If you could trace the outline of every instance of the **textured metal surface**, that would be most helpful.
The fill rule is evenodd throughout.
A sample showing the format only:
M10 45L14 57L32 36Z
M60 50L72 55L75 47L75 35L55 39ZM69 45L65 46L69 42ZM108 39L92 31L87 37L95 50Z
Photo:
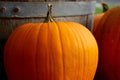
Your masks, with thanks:
M11 17L16 18L16 17L19 18L24 18L37 17L35 18L40 17L45 17L48 9L47 8L47 4L51 2L1 2L0 3L0 18L13 18ZM95 3L97 2L93 1L80 1L78 2L52 2L51 3L53 6L52 10L52 14L54 17L61 16L73 16L82 15L93 14L95 10Z

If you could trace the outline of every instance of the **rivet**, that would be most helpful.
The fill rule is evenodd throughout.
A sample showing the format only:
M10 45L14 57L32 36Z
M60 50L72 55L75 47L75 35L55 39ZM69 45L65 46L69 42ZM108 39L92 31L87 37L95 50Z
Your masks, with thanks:
M5 7L1 7L0 10L0 12L5 13L6 12L6 8Z
M20 9L17 7L16 6L13 10L13 12L18 13Z

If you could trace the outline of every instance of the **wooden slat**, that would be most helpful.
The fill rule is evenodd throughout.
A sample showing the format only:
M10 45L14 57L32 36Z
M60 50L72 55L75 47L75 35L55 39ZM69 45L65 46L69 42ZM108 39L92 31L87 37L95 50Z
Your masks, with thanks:
M35 23L39 22L43 22L44 20L44 18L40 18L34 19L35 18L31 19L33 18L29 19L0 19L0 26L1 24L0 29L0 39L4 39L8 38L8 37L15 28L25 23L31 22ZM82 24L88 28L88 29L92 29L91 28L92 23L91 25L92 22L91 17L92 19L92 15L88 15L84 16L85 15L81 16L69 17L62 17L58 18L60 17L55 18L56 21L71 21L76 22Z
M51 5L52 3L52 13L53 17L69 16L67 17L72 16L84 15L93 14L95 9L95 1L78 1L80 2L76 1L78 2L1 2L0 4L0 8L2 9L0 13L0 18L33 18L46 17L46 16L48 9L47 5L50 3ZM16 13L14 9L15 9L15 7L17 11Z

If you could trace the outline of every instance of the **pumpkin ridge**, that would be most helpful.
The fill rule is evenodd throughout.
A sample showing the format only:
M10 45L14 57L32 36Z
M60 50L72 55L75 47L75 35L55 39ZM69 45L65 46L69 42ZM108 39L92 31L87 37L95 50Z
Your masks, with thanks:
M64 63L65 65L64 57L63 44L62 45L61 33L59 24L64 23L62 22L55 22L55 23L57 26L59 32L60 42L61 46L62 58L63 62L62 60L63 64L62 67L63 65L63 80L65 80L65 67Z
M119 69L119 61L118 63L120 55L120 54L116 54L115 57L115 62L114 60L116 68L115 69L115 73L114 71L115 75L114 73L115 79L116 80L120 79L119 78L118 75L119 77L118 73ZM119 43L120 39L120 33L119 35L120 31L120 29L119 27L117 32L116 30L116 36L117 38L115 42L116 42L116 46L118 41ZM120 45L119 45L115 47L115 53L118 53L119 51ZM120 12L116 13L116 17L117 16L119 16ZM118 20L119 21L120 16L119 18L117 17L116 20L117 18L116 22L116 24ZM120 27L119 24L118 26Z
M50 34L48 38L49 42L49 45L48 45L50 49L53 49L51 50L55 49L55 50L51 52L50 51L51 55L50 54L51 58L50 56L51 61L52 65L51 63L51 69L52 73L51 76L52 74L51 79L53 80L57 80L55 79L61 80L63 77L63 68L62 64L63 66L62 59L63 58L62 55L61 43L62 44L60 41L61 37L60 39L59 32L59 27L58 29L59 25L56 25L60 23L58 22L53 22L55 23L51 22L49 23L48 23L50 27L48 28L50 28L49 32ZM57 60L57 64L55 60L55 58ZM56 34L56 37L53 35ZM58 53L59 54L56 53L57 51ZM55 71L58 70L58 72ZM55 65L58 64L60 65ZM52 43L51 41L52 39ZM49 46L50 45L52 46ZM53 55L52 53L53 52Z
M73 35L75 39L75 42L78 43L78 35L77 36L76 29L75 29L75 26L73 26L72 24L70 24L71 22L67 22L67 23L65 23L69 28L71 30L71 32ZM74 80L76 79L77 76L77 80L80 79L78 77L79 76L79 72L77 72L75 73L76 76L74 77L75 79ZM77 44L77 51L76 52L79 54L78 47L80 46ZM80 69L80 66L79 65L77 65L78 67L77 68L78 71ZM79 56L77 58L79 57L79 60L80 60L80 57ZM78 63L78 64L80 64ZM79 62L79 61L78 61Z
M37 37L36 42L36 49L35 54L36 52L35 56L35 60L36 58L35 63L36 69L35 67L36 71L36 79L39 80L38 74L39 76L38 67L37 63L38 65L38 59L37 61L38 57L38 45L37 45L39 41L39 35L43 24L44 26L44 23L43 23L39 23L35 25L34 24L33 28L36 27L39 27L38 31L39 30L37 34L37 35L36 39ZM36 25L37 25L38 26L36 26Z
M21 50L21 52L17 53L18 55L22 53L22 55L21 55L21 63L18 62L18 65L21 65L21 64L24 65L24 53L23 53L23 48L25 44L21 44L21 42L25 43L25 41L24 41L26 39L26 37L30 31L31 29L33 24L26 24L25 26L22 26L21 29L19 29L20 30L15 33L13 35L16 35L16 36L14 36L14 38L13 37L11 41L13 41L13 43L10 44L16 43L17 45L13 45L13 47L11 48L13 53L15 53L15 51L13 51L13 49L15 50L18 50L18 47L21 49L19 51ZM20 71L20 67L19 66L17 72L22 75L21 76L18 76L19 78L22 78L22 80L24 80L24 74L22 74L22 72ZM17 40L17 36L19 36L21 38L21 40ZM26 25L29 26L29 28L28 27L26 27ZM17 46L18 44L20 44L19 46ZM26 35L23 37L24 34ZM26 69L22 67L23 69ZM11 76L11 77L14 77L14 76ZM26 27L25 29L23 28ZM9 61L11 61L10 59ZM21 34L21 33L23 33ZM13 47L14 47L14 48ZM21 48L20 47L21 47ZM13 49L12 48L13 48ZM16 48L17 48L17 49ZM12 55L12 54L11 54ZM14 57L14 56L13 56ZM24 71L24 70L23 70ZM13 72L14 73L14 72ZM12 74L12 73L11 73ZM22 76L22 77L21 77Z
M74 40L73 40L74 42L73 43L74 43L74 45L71 44L71 46L74 46L73 49L74 49L74 47L76 47L77 46L77 48L78 48L78 44L76 44L77 43L77 40L76 40L75 30L72 25L70 24L71 22L64 22L64 27L66 25L67 28L69 28L69 31L72 36L72 37ZM73 77L74 78L73 80L75 80L77 74L77 71L76 72L74 72L74 75L73 75L74 77ZM78 65L79 64L78 61L78 60L76 65ZM75 69L77 69L78 70L78 67L75 67ZM73 50L76 51L76 50ZM76 55L76 52L75 55ZM78 58L78 56L77 57ZM76 48L75 49L76 49ZM78 50L78 49L77 49ZM77 51L78 52L78 51ZM73 58L74 58L74 57ZM76 62L76 61L75 61Z
M71 32L73 32L74 35L76 39L76 41L77 43L80 43L78 39L79 37L78 36L75 28L76 26L70 25L70 24L65 24L68 25L71 30ZM77 80L79 79L79 72L77 72L77 76L76 77L77 77ZM78 67L77 70L80 70L80 65L78 65ZM78 48L79 49L80 46L77 44ZM77 52L79 54L79 50ZM78 56L80 61L80 57ZM82 80L81 78L80 80ZM70 22L69 22L70 23ZM74 27L74 28L73 27ZM79 64L79 63L78 63ZM75 79L74 79L75 80Z
M84 29L84 27L81 25L82 27L81 28L79 26L77 26L77 24L73 24L76 25L76 31L78 31L78 33L80 33L81 35L79 35L80 36L81 43L82 45L81 45L83 49L84 61L83 63L84 63L84 67L83 67L83 75L86 75L87 73L84 73L84 72L86 72L86 68L85 67L86 64L85 63L87 62L87 66L89 64L89 59L88 59L89 57L86 58L85 56L87 54L88 55L88 53L85 52L87 50L88 51L87 48L85 48L85 44L82 43L87 42L86 40L85 37L84 37L85 35L84 35L85 33L82 32L82 28ZM77 29L77 27L79 28ZM87 79L85 79L85 80L87 80ZM84 80L84 79L81 79ZM81 29L79 30L79 29ZM83 38L81 39L81 38ZM86 60L88 60L86 61ZM86 53L86 54L85 53ZM86 77L85 77L86 78Z
M51 74L50 71L51 73L51 68L50 59L49 48L47 47L46 50L48 55L47 59L48 57L48 66L47 64L48 68L48 75L49 73L48 78L52 79L51 78ZM49 25L48 23L47 30L47 35L46 36L47 40L46 44L48 44L46 46L49 46Z
M22 54L21 60L23 65L25 64L24 61L25 58L24 57L25 55L24 55L24 49L23 49L24 48L25 42L24 40L27 38L27 36L29 35L29 33L32 30L32 27L34 24L29 24L25 26L26 28L25 30L24 27L21 27L22 29L21 29L21 32L17 32L17 34L18 36L21 37L22 40L23 40L23 44L21 46L23 46L21 47L21 52L20 53ZM23 76L21 77L22 78L22 80L25 80L25 75L24 74L22 74L22 72L20 71L21 72L21 76ZM23 71L25 70L25 68L23 68ZM24 34L21 34L21 33L24 33ZM24 35L24 38L22 37ZM17 45L19 44L17 43ZM15 41L15 40L12 40ZM26 26L27 26L27 27ZM19 29L20 30L20 29ZM24 31L24 32L23 31ZM20 36L19 35L20 35ZM13 43L14 43L14 42ZM20 64L19 64L20 65Z
M51 60L52 59L51 56L54 56L52 54L50 54L51 53L49 48L50 48L50 45L52 45L50 44L50 39L51 37L49 33L50 33L50 28L51 27L50 24L51 24L51 22L48 23L43 23L43 25L41 26L42 28L41 29L45 29L46 31L44 31L43 30L41 31L41 34L38 34L41 35L41 38L40 39L43 40L44 39L45 41L44 42L45 42L45 44L43 44L43 46L40 47L43 47L45 49L45 52L44 53L41 53L43 59L44 58L45 60L43 60L44 61L44 64L43 64L44 66L41 67L45 67L43 68L44 70L43 71L45 71L47 73L47 75L44 74L42 72L40 74L43 74L43 76L40 76L44 78L41 78L39 77L40 80L42 79L45 79L46 80L47 79L48 80L50 78L50 79L53 79L53 73L51 73L53 71L53 68L52 68L53 66L51 61L53 61L55 59ZM42 37L43 34L45 33L44 37ZM39 40L39 42L43 43ZM45 37L46 36L46 37ZM46 58L46 59L45 58ZM52 66L51 65L52 65ZM47 76L47 77L46 77Z
M85 63L85 54L84 53L85 53L85 48L83 42L84 42L84 40L81 40L84 39L82 34L81 34L81 29L80 30L78 28L76 29L77 25L74 23L73 22L69 23L70 25L75 25L70 27L74 27L74 28L78 33L80 33L81 35L79 35L80 36L80 39L81 41L80 42L81 42L81 45L83 49L83 55L84 55L83 59L84 58L83 62L84 61L83 63ZM82 75L86 74L84 72L85 72L85 68L84 67L82 67L82 70L84 70L82 71ZM84 80L84 77L83 76L81 80ZM75 26L76 25L76 26ZM79 31L78 30L79 30ZM81 38L82 38L82 39ZM84 64L85 65L85 64Z
M26 47L25 45L27 45L28 43L27 44L25 40L28 40L31 39L31 34L28 34L31 33L32 31L35 31L33 29L36 24L32 24L32 25L27 27L27 29L29 29L29 30L26 30L27 32L25 32L24 34L26 35L24 35L25 38L24 38L25 40L22 40L25 41L23 42L23 47L21 49L22 52L21 53L23 53L23 55L22 56L24 56L22 57L23 59L22 60L23 60L23 65L25 65L25 62L24 61L25 61L25 56L26 56L25 54L26 54L25 52L25 49L24 49ZM22 80L25 80L26 72L24 72L24 74L22 74L23 78ZM24 70L23 71L25 71L25 68L23 68ZM29 54L29 52L26 53ZM24 33L22 32L22 33ZM21 34L21 33L20 33ZM31 55L31 54L30 54ZM26 68L27 68L27 67ZM24 75L25 74L25 75Z
M55 66L54 62L51 61L54 61L54 55L52 54L50 54L49 58L50 70L50 78L51 80L55 80ZM50 25L52 25L52 22L48 22L48 33L51 33L50 32L50 27L52 27L54 27ZM52 47L51 46L50 42L51 43L49 40L51 38L50 34L48 34L48 47ZM49 52L49 49L48 50ZM51 52L50 51L50 53L51 53ZM51 74L51 72L52 72L52 73Z
M85 56L85 47L83 43L85 41L86 42L84 37L83 39L84 36L81 31L81 28L78 33L82 34L78 36L80 36L81 44L81 45L83 49L83 59L84 57L83 64L83 75L85 75L85 65L86 61ZM84 78L83 76L82 80L86 80L88 79L84 79ZM72 25L76 25L75 29L77 26L78 25L74 24ZM78 31L78 29L75 30ZM82 38L82 39L81 40L81 38Z
M76 33L77 35L75 27L77 26L73 26L71 23L73 22L66 22L65 24L67 28L68 26L69 30L73 36L74 40L74 46L77 46L77 51L76 51L79 55L79 50L78 52L79 48L78 50L79 44L75 44L78 42L78 38L77 40L78 36L77 37ZM79 72L75 71L77 72L74 72L74 78L76 78L77 77L78 79ZM78 62L80 61L77 61L77 67L74 68L78 70L79 68L80 70L80 65L78 65L79 63ZM77 55L77 57L79 60L80 58L79 56L79 59ZM76 79L72 79L74 80ZM72 46L72 45L71 44L71 46ZM75 52L75 54L76 54L76 53Z
M119 67L118 69L119 65L118 66L119 62L116 61L119 61L119 54L115 54L119 52L118 47L120 48L119 45L118 45L119 46L115 46L115 51L114 49L115 53L114 55L115 57L114 62L114 66L115 66L117 67L113 69L114 74L115 78L114 76L115 80L118 80L118 76L117 73L119 70L118 71ZM119 42L120 40L120 33L119 35L120 30L119 28L117 32L116 30L116 37L118 37L115 41L114 45L115 43L117 45L117 42ZM112 32L111 30L110 32Z
M83 59L84 57L83 64L83 75L85 75L85 65L86 61L85 56L85 47L83 43L85 41L86 42L83 34L80 27L79 26L77 30L77 25L75 24L72 25L76 25L76 27L75 28L78 33L79 33L81 45L83 49L83 57L84 55ZM82 80L86 80L88 79L84 79L84 77L82 77ZM79 31L79 29L80 29L80 30ZM85 77L85 78L86 78L87 77Z
M88 36L89 38L92 38L90 39L91 40L91 39L94 39L95 40L95 38L92 37L92 34L90 34L91 32L90 31L85 31L85 32L83 32L85 28L86 28L81 25L81 27L77 26L78 24L73 24L76 25L75 29L76 28L76 30L78 32L79 35L81 40L81 43L83 43L85 40L86 44L88 43L89 44L92 45L89 43L89 40L86 39L85 37ZM85 49L86 46L85 46L85 44L82 44L83 47L83 51L88 51L88 53L84 54L85 52L83 54L85 55L88 55L85 60L87 60L87 65L89 66L89 64L91 63L91 61L89 61L90 59L89 59L89 55L91 53L90 49L88 48ZM94 76L89 75L89 77L93 78ZM90 42L95 44L95 42L93 42L93 40ZM89 69L87 69L87 70L92 70L89 68ZM91 72L92 74L95 74L95 73ZM89 36L87 34L90 34ZM86 75L87 75L87 72L86 72ZM84 70L86 70L85 68ZM87 80L86 78L85 80ZM94 55L96 55L94 54ZM86 32L86 33L85 33ZM91 36L91 37L90 37ZM83 37L83 38L82 37ZM82 39L81 38L82 38ZM97 46L97 45L96 45ZM84 57L85 58L85 57ZM86 62L85 62L86 63ZM85 64L84 64L85 65ZM97 66L97 65L96 65ZM83 67L84 68L84 67ZM84 71L83 71L84 72Z
M26 27L27 27L25 31L24 26L23 29L25 32L24 32L24 40L23 40L23 44L22 45L23 47L21 48L21 53L22 53L22 59L21 59L23 63L22 63L24 65L26 63L24 61L25 60L25 57L24 56L26 55L24 54L24 47L26 45L26 42L25 39L27 39L28 38L28 36L32 29L34 25L34 24L31 24L31 25L25 26ZM22 78L22 80L25 80L25 75L24 75L26 73L22 74L23 77L21 77ZM23 68L23 72L25 70L25 68ZM23 34L23 31L21 30ZM19 33L21 35L21 33ZM23 36L23 35L22 35ZM23 37L22 37L23 38Z
M99 27L100 26L105 26L103 23L106 21L108 16L105 16L105 18L103 14L104 19L102 17L98 24L98 27L96 29L96 31L93 31L94 36L98 35L96 36L100 35L95 33L98 31L99 34L102 29L103 28L103 30L104 32L104 28L103 27ZM101 38L105 37L104 36L103 34ZM102 39L101 42L103 41ZM107 15L107 12L106 13ZM99 28L100 28L100 29L99 30ZM99 43L98 44L99 46ZM98 63L99 63L99 62L98 61Z

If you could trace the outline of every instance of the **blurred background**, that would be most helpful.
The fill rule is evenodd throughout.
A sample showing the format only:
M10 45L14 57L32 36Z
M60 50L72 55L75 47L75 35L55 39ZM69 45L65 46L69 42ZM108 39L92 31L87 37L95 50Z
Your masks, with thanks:
M112 3L116 4L120 4L120 0L103 0L109 3L111 3L114 4ZM101 0L96 0L97 2L101 2Z
M107 4L109 7L110 8L111 8L117 5L120 5L120 0L103 0L106 4L107 2ZM103 9L101 4L101 0L96 0L96 7L95 14L98 14L103 12Z

